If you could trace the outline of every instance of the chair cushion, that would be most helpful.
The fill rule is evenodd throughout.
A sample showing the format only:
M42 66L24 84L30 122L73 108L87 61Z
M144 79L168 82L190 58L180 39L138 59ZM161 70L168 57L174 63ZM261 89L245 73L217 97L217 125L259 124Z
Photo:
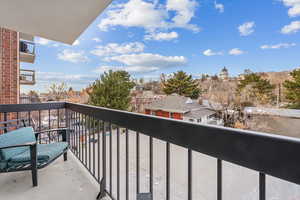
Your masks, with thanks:
M0 159L0 171L7 168L7 161L1 161Z
M42 144L37 144L37 154L38 164L43 164L44 162L48 162L54 159L63 153L68 147L68 143L64 142L56 142L58 143ZM28 150L20 154L14 156L10 158L9 163L8 161L8 166L12 166L20 163L24 164L26 163L30 163L31 159L30 152L30 150Z
M31 142L35 142L36 140L33 128L31 127L24 127L26 128L22 128L15 130L11 131L7 133L0 135L0 147L3 146L7 146L14 145L23 144ZM16 155L20 154L30 149L28 148L30 147L15 147L17 148L12 148L4 149L0 150L0 154L1 160L8 160L12 157Z

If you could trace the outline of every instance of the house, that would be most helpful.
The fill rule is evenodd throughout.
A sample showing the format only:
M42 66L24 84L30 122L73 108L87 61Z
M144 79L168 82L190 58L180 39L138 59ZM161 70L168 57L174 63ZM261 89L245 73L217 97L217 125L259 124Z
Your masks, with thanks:
M300 138L300 122L299 124L300 118L300 110L292 109L277 109L273 108L255 107L246 107L244 110L245 121L246 125L250 130L266 132L276 134Z
M220 71L219 76L219 78L222 80L228 80L229 78L229 73L227 68L225 67Z
M161 99L165 97L165 95L154 94L154 92L152 91L146 90L148 91L136 91L132 92L131 105L133 111L136 112L143 113L145 109L145 105L146 106L157 100Z
M222 120L217 118L216 112L212 109L211 109L206 106L200 105L197 100L193 100L189 98L175 94L169 95L164 98L155 101L145 107L145 113L147 114L176 119L190 122L210 124L222 125Z

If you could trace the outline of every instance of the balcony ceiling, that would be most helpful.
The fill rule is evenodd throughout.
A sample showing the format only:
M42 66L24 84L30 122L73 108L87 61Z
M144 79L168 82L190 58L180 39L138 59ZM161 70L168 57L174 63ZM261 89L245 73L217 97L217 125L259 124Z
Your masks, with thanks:
M20 1L16 0L0 0L0 27L3 27L20 32L53 40L69 44L72 44L76 39L111 2L113 0L50 0L24 0Z

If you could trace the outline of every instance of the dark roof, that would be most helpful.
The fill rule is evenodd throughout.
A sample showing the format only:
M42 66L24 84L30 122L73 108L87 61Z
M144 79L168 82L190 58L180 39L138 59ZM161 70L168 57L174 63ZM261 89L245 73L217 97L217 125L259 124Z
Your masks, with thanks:
M157 110L164 110L162 111L181 113L186 117L195 118L200 118L204 116L211 115L215 113L213 110L203 105L200 105L197 100L192 100L189 98L177 95L169 95L164 98L156 100L147 106L146 105L146 109Z
M169 95L164 98L157 100L146 106L146 109L157 110L161 110L171 112L185 113L188 112L193 109L204 107L205 106L200 105L196 100L192 100L189 98L183 96L175 95Z

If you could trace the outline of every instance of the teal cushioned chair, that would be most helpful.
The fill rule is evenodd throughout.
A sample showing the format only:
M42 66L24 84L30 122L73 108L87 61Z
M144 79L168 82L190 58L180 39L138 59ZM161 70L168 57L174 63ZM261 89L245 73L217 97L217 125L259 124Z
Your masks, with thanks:
M13 172L17 171L32 170L32 176L33 186L37 186L37 170L42 168L48 165L56 159L62 155L64 155L64 160L67 161L67 152L68 148L67 137L67 129L53 129L35 133L32 127L19 128L19 129L8 132L4 134L0 135L0 173ZM42 133L46 133L57 132L62 137L62 142L58 142L45 144L37 144L37 140Z

